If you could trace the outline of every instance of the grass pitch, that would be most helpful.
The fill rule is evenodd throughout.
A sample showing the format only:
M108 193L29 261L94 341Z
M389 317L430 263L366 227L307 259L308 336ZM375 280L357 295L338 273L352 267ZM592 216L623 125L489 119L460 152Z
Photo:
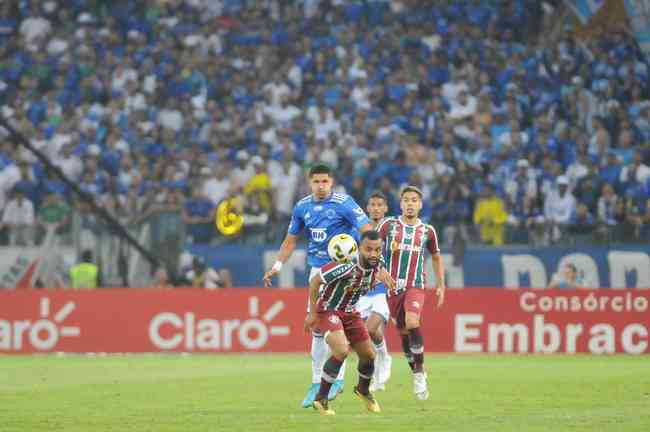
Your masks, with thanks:
M70 356L0 357L0 431L247 431L471 431L650 431L650 361L649 357L611 356L450 356L426 355L431 397L426 403L414 399L409 369L400 354L394 354L393 376L385 392L376 393L384 413L370 415L350 391L357 377L355 361L348 362L346 390L332 405L337 412L335 417L321 417L311 410L298 407L309 382L309 362L306 355L124 356L104 357Z

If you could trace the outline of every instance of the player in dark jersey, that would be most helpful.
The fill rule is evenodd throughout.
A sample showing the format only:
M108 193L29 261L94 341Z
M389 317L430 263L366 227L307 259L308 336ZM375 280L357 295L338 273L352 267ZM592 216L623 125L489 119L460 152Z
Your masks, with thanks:
M400 206L403 214L398 218L388 218L382 222L378 228L385 246L388 269L395 282L395 289L387 291L387 297L391 315L401 335L404 353L414 374L414 391L418 399L427 400L429 395L423 366L424 358L423 337L420 328L420 318L425 299L425 249L431 253L437 281L437 307L443 306L445 290L444 268L435 230L432 226L421 222L418 216L422 206L422 193L416 186L406 186L400 194Z
M305 329L320 332L333 353L324 365L319 389L312 406L323 415L334 415L334 411L328 407L328 394L351 347L357 354L359 358L358 368L359 380L354 392L365 404L369 411L378 413L381 409L368 388L374 371L375 353L365 325L356 307L359 298L379 283L380 261L382 250L382 241L378 232L373 230L364 232L361 236L358 261L352 263L342 264L331 262L321 267L318 273L310 281L310 309L305 321Z

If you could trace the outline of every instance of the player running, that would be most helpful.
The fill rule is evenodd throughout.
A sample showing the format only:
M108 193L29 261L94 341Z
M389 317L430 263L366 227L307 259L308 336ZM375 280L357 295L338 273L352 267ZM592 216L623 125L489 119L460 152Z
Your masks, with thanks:
M305 329L316 331L323 336L332 353L324 365L318 393L312 405L321 415L334 415L335 413L328 405L328 395L348 354L349 346L356 352L359 358L358 366L359 380L353 391L365 404L369 412L380 413L380 407L369 389L370 382L374 371L375 354L365 325L355 307L358 300L378 283L379 264L382 251L382 241L378 232L373 230L364 232L361 236L358 261L345 264L331 262L321 267L320 271L309 282L310 302L310 309L305 321Z
M381 390L385 390L385 385L391 374L392 358L388 352L384 336L384 330L389 318L389 310L386 298L386 290L384 285L380 283L373 289L365 295L360 298L357 304L357 309L360 313L362 318L365 322L376 352L375 371L370 389L372 391ZM377 227L384 218L387 211L388 211L387 200L384 194L380 192L374 192L369 196L366 209L373 225Z
M278 274L284 262L289 259L295 248L298 234L305 228L308 236L308 263L310 267L310 281L319 271L320 267L331 260L327 252L329 240L334 236L343 233L352 234L355 229L362 233L373 228L367 216L351 196L339 193L332 193L333 179L331 170L327 165L317 164L310 169L308 177L312 194L300 200L294 207L287 234L281 245L275 264L264 276L264 283L267 288L271 285L271 278ZM323 365L329 354L328 348L319 332L312 332L311 356L312 360L312 384L301 405L306 408L311 407L319 387ZM343 379L345 368L341 368L341 372L328 394L331 401L343 389Z
M443 306L445 290L444 268L439 248L435 229L430 225L422 223L418 216L422 206L422 193L416 186L407 186L402 191L400 197L401 217L387 219L381 223L378 229L386 247L388 269L395 282L395 289L388 291L387 295L390 312L401 335L403 349L408 362L414 374L414 393L419 400L426 400L429 396L426 380L427 376L423 369L424 357L423 337L420 328L420 318L425 298L425 288L424 254L427 249L432 255L433 266L437 281L437 307Z

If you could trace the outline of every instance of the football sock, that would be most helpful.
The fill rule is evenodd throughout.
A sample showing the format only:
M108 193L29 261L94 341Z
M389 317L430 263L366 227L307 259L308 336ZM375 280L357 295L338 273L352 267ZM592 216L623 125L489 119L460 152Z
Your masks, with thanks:
M374 344L374 347L378 357L383 358L387 357L388 355L387 347L384 339L380 344Z
M312 335L311 353L312 365L312 383L317 384L321 382L321 376L323 365L327 359L329 355L329 349L323 337L319 335L318 336Z
M405 356L406 359L412 371L415 371L415 367L414 358L411 352L410 341L409 335L401 335L402 346Z
M343 362L336 379L340 381L343 381L344 379L346 367L347 357Z
M413 356L414 363L414 367L413 369L414 373L423 372L424 351L423 342L423 337L419 327L409 330L410 342L410 350Z
M374 360L366 361L362 362L361 359L358 364L359 381L357 386L360 392L364 394L368 394L369 390L369 386L372 376L374 372Z
M319 393L316 399L326 399L329 393L330 388L335 381L343 362L337 359L332 355L325 363L323 367L322 376L320 383Z

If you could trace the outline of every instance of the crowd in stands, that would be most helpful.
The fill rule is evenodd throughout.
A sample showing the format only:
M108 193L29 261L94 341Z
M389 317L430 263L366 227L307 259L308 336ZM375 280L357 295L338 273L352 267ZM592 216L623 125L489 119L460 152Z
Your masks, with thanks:
M455 233L495 245L511 242L554 243L567 238L646 242L650 237L650 63L624 28L582 41L564 28L554 41L542 34L551 6L535 0L476 0L454 1L398 0L116 0L22 1L0 3L0 113L73 182L126 224L137 224L160 212L174 213L184 222L188 242L216 242L222 239L213 222L216 205L229 198L244 216L243 241L256 243L275 240L283 234L296 199L308 193L304 172L311 162L322 161L336 168L337 186L363 204L370 191L380 190L387 196L391 214L399 213L399 189L406 184L418 185L425 193L423 218L438 227L446 241ZM75 212L89 212L87 202L72 195L67 186L30 153L9 139L7 131L0 128L0 206L6 242L32 244L47 225L65 233Z

